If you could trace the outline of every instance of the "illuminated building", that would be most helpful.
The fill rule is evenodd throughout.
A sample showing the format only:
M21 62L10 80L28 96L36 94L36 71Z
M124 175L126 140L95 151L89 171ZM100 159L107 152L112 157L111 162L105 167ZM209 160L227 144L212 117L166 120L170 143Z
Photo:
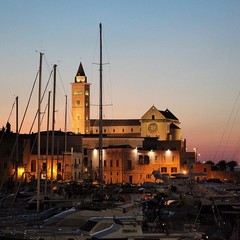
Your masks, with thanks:
M139 183L145 181L155 181L151 174L153 170L158 170L162 173L170 174L182 172L182 164L195 163L194 152L186 152L186 140L182 140L182 134L180 126L180 122L176 116L168 109L164 111L157 109L154 105L139 119L102 119L103 131L103 175L104 179L107 183L128 182ZM72 87L72 131L73 133L82 135L82 145L83 151L87 152L88 166L91 179L98 179L98 170L99 165L98 161L99 123L99 119L90 119L90 85L86 81L86 77L81 62Z

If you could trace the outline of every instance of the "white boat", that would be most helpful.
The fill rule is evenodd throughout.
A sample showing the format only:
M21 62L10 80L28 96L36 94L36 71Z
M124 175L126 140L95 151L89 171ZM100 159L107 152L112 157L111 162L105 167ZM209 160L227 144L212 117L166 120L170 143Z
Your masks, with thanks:
M56 230L41 228L43 229L31 229L23 231L14 231L4 235L4 238L0 239L16 239L51 240L55 239L68 240L90 240L88 239L97 240L113 239L124 240L151 239L168 240L192 240L203 240L204 238L203 234L196 231L194 229L192 226L184 229L184 230L179 232L171 231L167 230L161 222L156 222L156 224L147 230L143 230L144 219L142 215L135 216L128 215L124 216L108 216L92 217L85 221L79 229L75 231L68 231L61 229Z

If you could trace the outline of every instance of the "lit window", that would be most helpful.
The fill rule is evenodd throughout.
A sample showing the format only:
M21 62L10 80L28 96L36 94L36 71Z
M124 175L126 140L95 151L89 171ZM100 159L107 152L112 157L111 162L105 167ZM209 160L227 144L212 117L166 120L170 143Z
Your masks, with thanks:
M161 172L166 173L167 171L167 167L161 167Z
M89 91L87 89L85 92L86 97L87 96L89 95Z

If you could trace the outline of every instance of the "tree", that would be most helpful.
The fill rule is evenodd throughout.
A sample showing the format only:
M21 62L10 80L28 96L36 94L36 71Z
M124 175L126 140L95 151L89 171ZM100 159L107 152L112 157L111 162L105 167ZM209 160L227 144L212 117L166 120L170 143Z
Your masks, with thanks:
M230 171L234 171L234 168L239 165L238 164L237 162L232 160L233 161L230 161L227 163L227 167L229 167Z
M218 166L216 166L214 162L210 160L206 161L206 164L210 164L211 166L211 170L215 171L219 169Z
M224 160L222 160L220 161L215 165L219 168L220 171L225 171L227 167L227 162Z

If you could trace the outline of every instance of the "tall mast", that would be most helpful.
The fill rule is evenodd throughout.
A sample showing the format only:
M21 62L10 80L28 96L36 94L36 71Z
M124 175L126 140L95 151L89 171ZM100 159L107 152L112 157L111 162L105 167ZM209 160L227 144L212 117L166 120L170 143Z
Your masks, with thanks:
M40 52L40 57L39 74L39 85L38 102L38 160L37 183L37 213L39 212L40 200L40 167L41 161L40 144L40 134L41 128L40 130L41 118L41 90L42 72L42 58L43 54L44 53Z
M67 144L67 94L65 97L65 127L64 132L65 130L64 141L64 151L63 164L63 168L62 179L65 179L66 170L65 165L66 160Z
M15 185L15 186L17 190L18 180L18 171L19 157L19 153L18 151L19 147L18 142L19 144L19 134L18 119L18 97L16 97L16 155L15 170L15 178L16 176L15 180L16 178Z
M102 75L102 25L100 22L99 26L100 30L100 83L99 106L99 180L100 186L102 186L103 176L102 169L102 165L103 149L102 137L103 139L102 132L102 115L103 117L102 110Z
M57 65L56 64L53 66L54 70L54 74L53 91L53 100L52 115L53 113L52 118L52 144L51 151L52 149L51 158L51 191L50 195L51 201L53 196L52 197L53 191L52 192L53 184L53 172L54 158L53 160L54 156L54 139L55 123L55 102L56 86L56 69Z
M48 163L49 147L49 127L50 111L50 105L51 95L51 91L49 91L48 96L48 106L47 121L47 134L46 139L47 137L46 142L46 170L45 185L45 195L47 195L47 189L48 173Z

